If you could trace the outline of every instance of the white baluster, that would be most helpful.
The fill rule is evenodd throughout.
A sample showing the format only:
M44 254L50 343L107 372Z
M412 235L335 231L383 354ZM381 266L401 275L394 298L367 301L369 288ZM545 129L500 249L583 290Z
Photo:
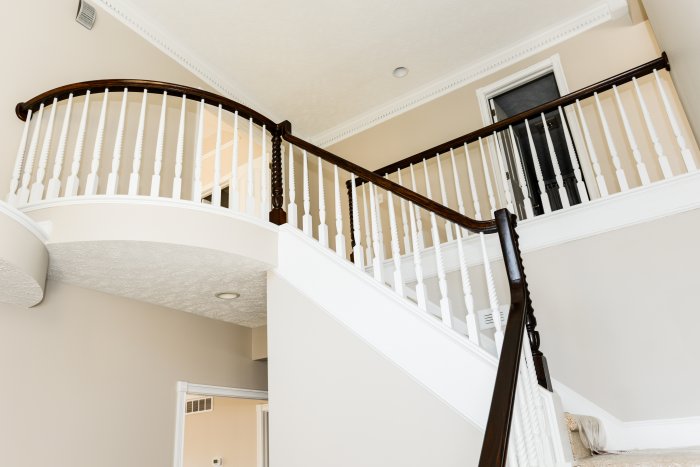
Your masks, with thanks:
M353 232L353 235L355 242L353 249L353 259L356 266L361 270L364 266L364 252L362 244L362 240L359 211L356 182L354 173L351 173L351 185Z
M523 202L526 214L526 218L530 219L534 217L534 212L530 196L521 156L514 134L512 126L509 126L508 133L509 133L511 145L513 149L516 168L517 170L520 183L520 187L523 198Z
M638 100L641 108L646 127L653 144L654 149L658 159L661 170L665 179L669 179L673 177L673 173L663 147L661 143L650 115L644 98L639 86L636 78L633 78L633 82Z
M260 183L260 214L264 219L269 211L267 203L267 195L269 191L269 186L268 184L269 178L267 174L268 170L267 155L267 150L266 146L267 142L267 138L266 125L263 125L261 131L262 135L261 146L261 169L260 176L261 174Z
M436 262L436 267L438 278L438 282L441 296L440 305L442 321L448 327L452 328L452 318L450 308L444 264L441 249L441 245L437 223L436 214L431 211L430 216L432 239ZM424 159L423 164L427 196L431 199L431 188L426 164Z
M558 160L558 157L555 150L549 129L544 113L541 113L541 117L544 129L548 149L558 186L558 192L563 208L566 208L570 207L570 203L562 175Z
M87 178L85 192L86 196L94 195L97 193L98 185L98 173L102 150L106 120L106 113L108 102L109 90L105 88L101 110L98 122L98 127L93 151L93 155L91 163L91 171Z
M477 345L480 345L480 335L478 321L475 311L474 298L463 245L462 233L463 229L455 225L457 241L459 262L463 293L466 310L466 320L469 340Z
M585 117L580 104L580 102L577 98L576 104L581 125L584 135L586 146L596 179L597 184L602 198L608 196L608 190L597 156Z
M616 175L622 192L629 190L629 186L622 168L620 159L609 128L608 123L597 93L594 93L594 96L599 117L601 121L605 137L613 164L616 170Z
M539 460L539 464L554 465L553 459L548 437L542 426L542 418L537 404L536 399L540 397L537 381L531 382L531 372L527 365L526 355L530 351L527 330L524 331L523 345L520 363L518 385L518 390L522 392L522 397L519 393L519 403L525 409L524 412L527 422L526 426L531 434L533 441L528 448L536 450L534 452L530 451L530 456L536 456Z
M513 418L511 436L512 441L511 446L515 448L515 453L517 453L518 465L527 466L531 466L538 465L528 458L527 443L532 440L526 440L526 431L522 415L522 407L517 396L519 392L516 386L516 401L512 415Z
M406 201L402 198L400 198L401 219L402 219L403 232L404 254L411 254L411 243L408 224L408 219L406 209ZM398 181L399 185L403 186L401 171L402 170L398 170Z
M238 179L239 153L239 124L238 111L234 111L234 127L231 169L231 175L229 183L229 208L237 212L240 208L239 188ZM296 218L293 223L296 227Z
M20 206L27 204L29 200L30 192L29 186L32 174L33 174L33 167L38 145L39 138L41 131L43 116L44 104L41 102L39 110L36 116L29 148L26 159L23 173L22 174L22 182L17 195L17 205Z
M688 173L697 170L697 167L693 156L690 150L687 146L686 142L681 130L676 113L670 102L661 79L657 70L654 70L656 81L664 106L666 112L683 159Z
M489 200L490 208L489 215L492 216L496 209L496 203L492 184L485 152L483 147L483 143L481 138L479 138L478 141L480 149L482 163L485 181Z
M378 282L383 283L382 257L383 256L380 251L381 245L380 240L380 234L378 224L378 214L376 198L377 198L374 185L369 182L370 213L372 228L373 247L374 251L373 266L373 273L374 277Z
M193 173L192 192L192 201L198 204L202 202L202 168L204 129L204 118L205 102L203 98L198 105L197 118L197 132L195 150L195 156Z
M441 196L442 204L447 207L449 207L447 199L445 183L441 162L439 154L436 154L437 163L438 169L438 175L440 187ZM445 220L446 241L450 242L454 240L454 237L451 223Z
M500 355L500 351L503 341L503 326L501 321L500 306L496 290L494 277L493 274L488 256L484 233L480 233L480 238L483 261L484 261L484 271L486 279L489 301L496 332L494 337L496 342L497 351Z
M311 237L313 236L312 221L312 217L310 214L310 192L309 183L308 160L307 153L305 149L303 152L303 201L304 213L302 220L303 232L307 235Z
M19 186L28 137L28 133L31 121L32 113L31 108L27 113L23 127L23 130L18 149L12 174L12 177L10 185L10 190L7 196L7 202L12 205L17 205L17 195L16 193ZM72 93L69 101L70 103L72 100Z
M182 97L179 123L175 159L175 167L173 183L172 198L178 200L181 198L182 184L182 177L184 148L185 128L186 108L186 101L187 99L184 93Z
M160 172L163 165L163 149L165 145L165 112L168 102L168 91L163 91L163 100L160 106L160 118L158 122L158 135L156 139L156 153L155 160L153 163L153 175L151 178L151 196L156 197L160 196Z
M474 172L472 166L467 142L464 145L465 157L470 186L474 209L475 215L475 219L482 220L481 210L480 203L474 176Z
M248 214L255 215L254 183L254 178L253 163L254 159L253 150L253 121L251 117L249 120L248 143L248 154L247 177L247 198L246 205Z
M54 98L51 106L51 110L40 154L35 181L31 187L29 201L31 204L39 201L42 199L44 191L44 183L53 133L53 128L58 99Z
M552 211L551 206L544 182L539 157L534 142L528 120L526 118L525 123L529 145L533 160L540 194L541 203L543 208L544 214L550 213Z
M83 148L85 136L89 106L90 91L87 91L85 97L75 146L71 166L71 172L67 180L64 196L76 196L78 192L79 182L78 175Z
M337 254L344 259L346 258L345 238L343 234L342 209L341 204L340 186L339 181L338 167L334 164L334 174L335 196L335 211L336 227L335 246Z
M425 247L423 223L420 211L418 206L415 206L415 214L417 226L418 239L421 250ZM413 164L409 165L410 170L412 186L412 190L417 193L416 183L415 172L414 174Z
M394 271L393 275L394 285L394 289L400 297L405 297L401 266L401 258L398 231L395 212L394 210L393 193L387 190L391 240L392 257L394 265Z
M453 149L450 149L450 155L452 171L459 212L463 215L466 215L466 213L461 190L461 185L457 168ZM461 229L455 225L455 230Z
M292 226L296 228L298 223L297 214L297 206L295 202L296 197L295 190L295 174L294 167L293 146L290 142L288 146L289 158L288 168L289 174L289 201L287 213L288 215L288 223Z
M506 207L510 212L515 213L516 211L514 207L510 183L507 177L507 173L508 167L504 152L501 147L500 141L496 132L494 132L492 136L496 150L497 159L502 162L501 173L502 181L504 189L504 194L506 202ZM517 181L517 174L512 174L510 175L516 177L516 183Z
M558 109L560 118L562 125L570 161L574 172L577 188L581 202L589 201L589 199L585 184L583 181L582 173L580 167L573 143L568 125L561 106Z
M221 185L220 181L221 177L221 156L222 134L222 106L220 103L217 110L217 124L215 148L214 173L213 178L212 195L211 204L215 206L221 206Z
M417 207L414 207L413 203L409 202L408 208L411 232L412 237L413 255L414 266L416 278L416 298L418 307L423 311L427 310L426 292L423 277L421 254L422 248L417 227L418 223Z
M111 167L111 171L108 176L106 192L107 195L116 195L118 188L118 176L122 152L125 123L127 102L128 98L128 89L124 88L123 93L114 148Z
M47 187L46 200L53 199L59 197L61 183L60 180L65 154L65 149L68 135L69 125L71 117L73 101L73 93L69 94L69 95L58 143L53 169L52 176L48 183Z
M384 240L383 227L382 217L381 202L382 198L379 196L375 186L374 191L375 189L376 202L374 207L376 214L378 229L379 252L380 256L379 259L383 262L385 258Z
M624 130L630 146L631 151L635 160L642 185L646 185L650 184L649 176L645 165L642 158L642 155L638 147L633 131L631 127L623 104L620 98L617 86L613 84L613 90L616 101L623 123Z
M369 210L367 202L368 197L365 188L366 183L362 185L363 203L363 210L365 227L366 241L366 264L368 265L372 264L373 260L372 243L371 228L371 224L369 220Z
M140 169L142 159L144 134L145 128L145 117L147 106L148 91L144 89L136 138L132 168L132 172L129 181L128 196L137 196L139 191Z
M328 247L328 227L326 224L325 195L323 174L322 169L322 160L319 156L318 161L318 184L319 206L319 215L318 238L319 241L323 246Z

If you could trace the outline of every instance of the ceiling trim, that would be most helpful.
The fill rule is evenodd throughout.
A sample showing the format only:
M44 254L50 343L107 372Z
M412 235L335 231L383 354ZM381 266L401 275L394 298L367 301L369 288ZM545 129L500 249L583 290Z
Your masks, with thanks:
M127 0L94 0L102 9L127 26L189 71L209 85L222 95L254 109L271 119L278 122L282 121L274 112L263 106L253 98L247 94L231 79L226 77L219 71L199 59L173 35L163 30L147 19L141 11Z
M628 12L627 0L604 0L584 13L564 21L510 47L477 62L473 63L450 75L432 82L412 92L311 137L311 141L321 147L327 147L426 103L524 59L571 38L608 21L622 17Z

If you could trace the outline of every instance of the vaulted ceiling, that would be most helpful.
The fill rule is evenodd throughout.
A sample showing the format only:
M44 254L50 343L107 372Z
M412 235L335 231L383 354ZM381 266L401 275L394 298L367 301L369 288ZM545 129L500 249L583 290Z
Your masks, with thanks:
M95 0L104 8L188 66L219 90L253 106L277 120L290 119L298 134L319 139L376 121L444 92L475 75L539 50L552 42L609 19L625 7L625 0L363 0L341 1L313 0L270 0L266 1L214 0L181 1L163 0ZM409 68L409 74L400 80L392 76L392 70L400 65Z

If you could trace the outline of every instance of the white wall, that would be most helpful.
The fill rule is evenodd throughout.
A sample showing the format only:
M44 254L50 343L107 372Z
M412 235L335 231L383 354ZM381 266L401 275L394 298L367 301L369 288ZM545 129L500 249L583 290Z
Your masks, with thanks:
M167 466L172 464L175 423L176 381L188 381L203 384L264 390L267 386L266 363L251 361L251 336L250 329L174 310L49 281L45 301L31 309L0 304L0 400L4 401L0 421L0 465L16 467L82 467Z
M268 281L269 374L271 463L288 467L350 467L421 466L460 467L477 465L483 435L475 427L405 373L332 318L322 309L278 276L270 273Z

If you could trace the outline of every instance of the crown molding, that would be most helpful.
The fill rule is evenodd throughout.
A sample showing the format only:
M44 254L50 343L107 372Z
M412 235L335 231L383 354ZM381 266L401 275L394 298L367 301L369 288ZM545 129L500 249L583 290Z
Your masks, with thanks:
M349 137L408 111L533 55L604 23L624 16L628 11L626 0L605 0L583 13L564 21L494 54L469 65L446 77L441 78L385 104L311 137L311 141L321 147L327 147Z
M173 35L164 30L151 21L134 5L127 0L93 0L103 10L131 29L214 89L224 96L254 109L259 112L278 122L283 120L269 109L259 103L251 96L247 94L232 80L211 65L197 58L196 54L192 52Z

